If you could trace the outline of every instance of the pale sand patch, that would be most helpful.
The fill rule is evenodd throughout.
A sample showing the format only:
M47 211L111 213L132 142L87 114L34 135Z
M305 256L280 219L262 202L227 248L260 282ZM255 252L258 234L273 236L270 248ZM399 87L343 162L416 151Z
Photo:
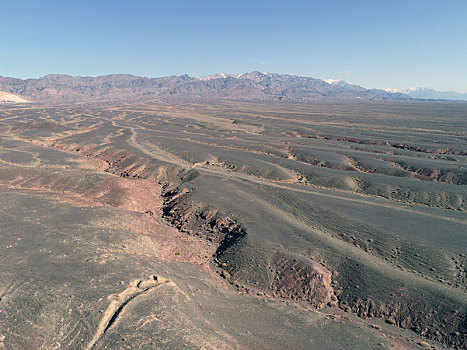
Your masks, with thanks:
M0 103L29 103L32 101L29 101L18 96L10 93L0 91Z

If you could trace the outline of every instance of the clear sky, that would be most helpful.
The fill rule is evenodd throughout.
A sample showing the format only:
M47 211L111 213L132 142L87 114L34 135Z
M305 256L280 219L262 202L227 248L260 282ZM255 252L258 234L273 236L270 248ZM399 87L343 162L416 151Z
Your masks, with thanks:
M288 1L224 0L195 1L173 0L160 1L130 0L0 0L0 75L23 78L38 77L50 73L93 76L114 73L125 73L153 77L186 73L193 76L202 76L218 72L239 73L255 70L266 72L289 73L324 79L341 79L367 87L392 88L423 86L444 90L455 90L467 92L467 0L330 0Z

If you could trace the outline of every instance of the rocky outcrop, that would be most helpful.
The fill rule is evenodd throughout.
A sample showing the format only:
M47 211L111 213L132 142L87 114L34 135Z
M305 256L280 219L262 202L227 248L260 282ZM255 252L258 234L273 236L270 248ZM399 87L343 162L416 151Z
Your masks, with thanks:
M351 310L363 318L369 318L378 317L384 319L387 323L396 325L402 328L412 330L421 335L430 339L446 343L452 348L463 349L467 348L467 339L466 326L467 318L461 318L458 310L449 310L440 304L436 309L432 309L431 306L427 305L420 299L417 305L409 304L403 302L394 295L393 299L387 303L378 302L372 299L364 298L357 299L351 306Z
M277 254L271 259L270 266L271 281L270 288L273 295L293 300L303 300L318 308L323 306L335 299L333 290L331 286L331 272L326 269L322 266L317 266L311 267L299 262L295 259L291 259L282 254Z

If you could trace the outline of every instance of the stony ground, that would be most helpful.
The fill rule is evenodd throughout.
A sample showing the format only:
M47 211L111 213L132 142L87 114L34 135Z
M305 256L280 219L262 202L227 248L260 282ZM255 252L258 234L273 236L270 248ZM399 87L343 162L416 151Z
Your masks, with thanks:
M2 230L0 282L0 346L7 348L138 348L355 349L444 347L463 348L465 344L467 246L465 120L467 105L451 103L271 104L223 102L197 104L160 102L156 105L7 106L0 109L0 211Z

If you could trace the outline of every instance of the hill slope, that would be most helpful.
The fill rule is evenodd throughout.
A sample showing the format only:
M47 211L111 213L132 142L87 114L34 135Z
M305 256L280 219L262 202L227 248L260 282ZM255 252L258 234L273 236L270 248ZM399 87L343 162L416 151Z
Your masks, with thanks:
M0 103L28 103L31 102L27 100L13 94L5 92L0 91Z

